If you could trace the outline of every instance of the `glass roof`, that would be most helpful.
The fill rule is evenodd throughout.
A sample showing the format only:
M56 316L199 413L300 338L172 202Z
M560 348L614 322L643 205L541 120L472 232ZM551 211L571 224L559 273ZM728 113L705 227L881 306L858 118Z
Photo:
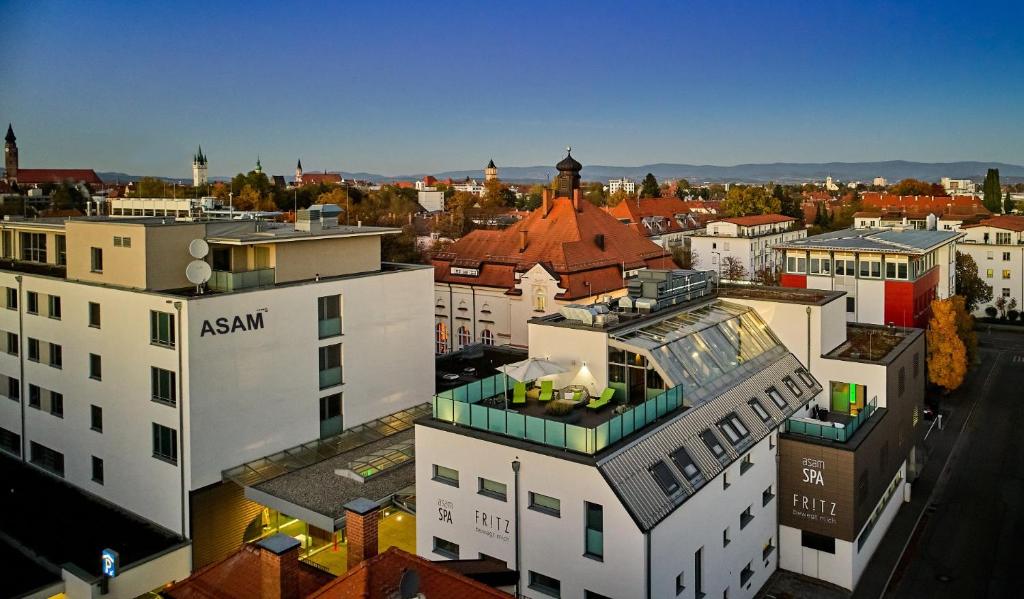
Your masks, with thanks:
M719 301L691 310L672 314L664 318L643 323L637 327L612 335L614 341L648 357L670 386L683 385L686 390L697 388L732 372L745 363L780 344L767 326L751 308Z
M385 471L408 462L414 459L414 440L410 439L404 442L388 446L360 457L348 463L347 470L365 481Z

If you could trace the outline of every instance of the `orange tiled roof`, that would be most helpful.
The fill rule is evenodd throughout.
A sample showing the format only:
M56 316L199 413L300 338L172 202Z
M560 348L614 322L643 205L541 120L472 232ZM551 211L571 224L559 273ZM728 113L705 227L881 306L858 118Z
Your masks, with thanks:
M357 565L342 576L311 595L309 599L390 599L396 595L404 571L415 571L419 577L419 592L425 596L449 599L510 599L511 595L471 579L438 564L401 550L393 546L386 551Z
M76 183L83 182L93 185L103 185L102 181L93 169L28 169L18 168L16 178L20 187L27 185L53 183L58 183L69 181Z
M621 202L608 211L618 219L628 219L633 229L642 235L647 236L647 232L642 225L642 220L647 217L662 217L668 225L667 229L659 233L681 232L685 230L674 217L679 214L689 214L692 207L678 198L670 197L630 199Z
M756 215L722 218L711 222L725 222L735 224L741 226L755 226L797 221L794 218L777 214L764 214L760 215Z
M650 268L673 268L674 264L669 253L621 223L613 216L585 200L580 200L580 211L574 210L572 200L567 198L553 198L547 216L539 209L511 227L500 231L476 230L465 236L445 251L434 255L435 281L502 288L514 291L516 272L525 272L537 264L541 264L560 279L561 286L568 289L559 299L571 299L622 289L622 269ZM474 277L455 275L450 272L452 266L479 269L479 275ZM520 253L521 231L526 233L526 248ZM603 235L604 249L597 246L597 235Z
M301 179L302 185L321 184L338 184L342 183L342 178L340 174L336 173L303 173Z
M968 228L982 226L988 226L996 228L1018 232L1024 232L1024 216L1012 215L999 215L983 220L976 224L963 226L963 228Z
M877 192L866 192L861 195L863 207L867 208L890 209L907 209L935 211L940 214L944 212L950 207L956 206L961 207L971 207L976 209L985 210L981 200L974 196L963 195L957 196L902 196Z

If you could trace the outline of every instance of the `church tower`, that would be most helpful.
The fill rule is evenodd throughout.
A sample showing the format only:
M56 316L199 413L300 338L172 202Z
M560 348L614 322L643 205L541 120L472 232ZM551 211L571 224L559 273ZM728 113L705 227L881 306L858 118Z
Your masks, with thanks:
M490 160L485 169L485 182L493 181L498 179L498 170L493 160L494 159Z
M295 177L294 184L298 186L302 185L302 178L303 170L302 172L301 158L297 162L295 173Z
M199 187L204 186L208 184L208 164L206 156L203 153L201 146L199 146L196 154L194 155L192 169L193 167L193 187Z
M5 177L8 183L16 183L18 172L18 150L16 142L16 137L13 131L11 123L8 128L5 139Z
M555 192L555 197L573 198L575 190L580 188L580 172L583 166L571 156L571 148L567 148L567 156L555 166L558 171L556 180L557 184Z
M262 174L262 168L260 158L258 154L256 165L254 172L257 174Z

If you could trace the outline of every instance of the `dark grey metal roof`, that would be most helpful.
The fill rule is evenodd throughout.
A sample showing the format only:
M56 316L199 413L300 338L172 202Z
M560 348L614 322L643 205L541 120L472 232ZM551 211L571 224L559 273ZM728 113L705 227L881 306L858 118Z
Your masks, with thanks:
M925 252L956 238L963 237L964 233L956 231L907 229L903 230L868 228L850 228L826 233L806 238L779 243L773 246L778 249L808 249L848 251L859 251L885 253L917 254Z
M680 447L684 446L703 476L698 481L701 486L742 456L748 448L776 430L789 416L802 407L822 389L818 381L809 389L795 372L802 367L798 359L779 345L753 359L748 365L757 369L741 381L700 387L698 397L687 396L687 404L692 400L698 404L621 448L599 459L597 466L642 530L650 530L697 491L668 456ZM735 412L749 432L749 438L737 450L723 435L716 424L731 412ZM680 483L680 490L667 496L648 470L659 461L664 461ZM711 430L728 454L721 461L712 454L699 435L707 429ZM772 418L770 422L764 423L747 403L755 397ZM788 405L782 410L764 393L768 387L775 387ZM803 392L798 397L781 380L788 374Z

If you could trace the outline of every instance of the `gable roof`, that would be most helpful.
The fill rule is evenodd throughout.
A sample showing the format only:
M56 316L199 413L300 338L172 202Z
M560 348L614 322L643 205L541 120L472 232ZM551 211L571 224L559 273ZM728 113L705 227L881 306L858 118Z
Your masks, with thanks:
M937 211L940 215L951 206L970 207L988 212L984 207L980 199L975 196L968 195L950 196L905 196L876 192L866 192L861 195L862 204L865 208L888 209L904 209Z
M16 177L18 184L22 186L36 184L59 183L67 181L76 183L83 182L93 185L103 185L102 181L93 169L28 169L18 168Z
M980 221L976 224L963 226L966 228L985 226L1018 232L1024 232L1024 216L1012 215L1000 215Z
M403 574L407 571L416 572L419 580L419 592L426 597L442 597L452 599L510 599L511 595L471 579L443 566L392 546L387 551L362 562L342 576L310 595L310 599L390 599L396 596Z
M721 218L707 224L718 222L723 222L735 224L739 226L755 226L791 222L796 222L795 218L790 217L777 214L764 214L760 215L755 215Z
M607 211L618 219L628 219L631 227L640 234L646 236L665 233L679 232L700 227L700 219L694 218L694 227L683 227L676 217L683 214L687 215L691 214L691 205L675 197L660 197L658 198L641 198L624 200ZM644 219L660 217L667 226L663 231L653 231L646 228L643 223Z
M301 180L303 185L311 184L334 183L341 183L342 179L341 175L337 173L318 173L312 172L310 173L302 173Z

